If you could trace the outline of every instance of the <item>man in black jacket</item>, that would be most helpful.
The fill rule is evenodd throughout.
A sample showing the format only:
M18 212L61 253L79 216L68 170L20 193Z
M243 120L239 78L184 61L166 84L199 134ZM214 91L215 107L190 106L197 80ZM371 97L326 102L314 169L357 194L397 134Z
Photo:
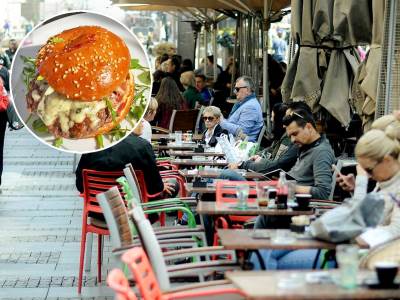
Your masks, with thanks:
M178 190L177 185L173 182L163 182L157 166L154 152L150 143L138 136L142 130L142 126L138 125L133 134L130 135L122 141L115 145L102 151L82 155L76 171L76 186L79 191L83 193L83 186L82 169L90 169L102 171L114 171L123 170L126 164L131 163L134 169L142 170L146 184L147 189L150 194L155 194L163 191L169 195L174 196L177 194Z

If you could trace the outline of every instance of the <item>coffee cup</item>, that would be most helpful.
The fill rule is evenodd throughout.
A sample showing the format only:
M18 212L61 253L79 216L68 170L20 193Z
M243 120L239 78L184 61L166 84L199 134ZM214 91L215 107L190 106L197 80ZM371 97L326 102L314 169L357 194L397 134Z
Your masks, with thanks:
M394 281L395 278L398 272L399 266L397 263L393 262L385 261L380 261L382 262L378 262L375 264L375 268L378 280L380 285L383 286L389 286L393 285Z
M312 196L310 195L312 194L297 194L295 195L299 210L300 209L308 210L309 208L310 201Z

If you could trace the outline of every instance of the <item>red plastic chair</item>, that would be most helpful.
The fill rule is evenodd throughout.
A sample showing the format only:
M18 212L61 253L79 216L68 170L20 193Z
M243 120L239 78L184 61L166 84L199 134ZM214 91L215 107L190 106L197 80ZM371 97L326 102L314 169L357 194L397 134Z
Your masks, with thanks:
M163 192L161 192L154 194L149 194L147 188L146 183L144 177L143 171L134 169L136 170L134 170L136 176L138 180L139 186L141 192L142 198L142 202L146 203L147 202L160 196ZM174 178L178 181L180 189L180 197L186 197L186 190L184 185L184 181L180 176L168 174L169 175L162 176L162 178ZM165 223L166 219L165 213L161 213L160 216L160 225L165 227Z
M233 288L223 288L213 287L209 289L204 289L196 291L194 290L187 290L179 292L169 292L163 293L160 288L148 259L142 247L136 247L129 250L122 255L122 261L127 264L132 273L139 291L143 300L150 300L189 299L193 299L197 297L204 297L206 300L208 296L234 294L245 297L244 293L237 289ZM123 295L126 298L119 298L122 299L133 300L137 298L129 298L130 292L123 289L116 290L113 286L109 285L118 293ZM116 275L120 276L121 274Z
M216 204L233 204L237 202L236 187L242 185L249 185L249 194L248 198L247 203L254 206L257 202L257 181L234 181L224 180L216 183ZM230 215L227 217L219 217L215 222L215 229L213 243L214 247L218 245L218 240L217 229L220 228L224 229L233 228L243 228L243 224L253 218L252 216L246 216ZM269 185L276 185L276 181L266 181L265 183Z
M112 269L107 278L107 283L111 289L115 291L116 295L115 299L118 300L137 300L137 298L135 294L130 287L129 282L122 271L118 269Z
M102 236L110 234L106 225L104 226L98 222L88 222L89 217L89 213L103 213L97 201L96 196L97 194L102 193L114 186L120 186L116 181L116 179L124 175L122 171L98 171L85 169L82 171L84 191L82 195L84 202L82 217L82 228L79 271L78 286L78 293L81 294L83 272L85 256L86 240L87 233L94 233L98 235L98 259L97 263L98 267L98 273L97 278L98 282L101 282L101 272L102 250Z

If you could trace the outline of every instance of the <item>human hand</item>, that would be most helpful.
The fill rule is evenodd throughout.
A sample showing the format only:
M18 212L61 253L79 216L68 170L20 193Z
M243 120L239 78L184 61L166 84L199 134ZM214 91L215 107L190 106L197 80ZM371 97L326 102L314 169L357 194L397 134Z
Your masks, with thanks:
M239 167L239 163L229 163L228 166L229 169L238 169Z
M254 155L250 157L249 156L249 160L254 161L260 156L258 155Z
M344 174L338 173L336 177L336 181L342 189L348 192L350 192L354 190L355 186L355 179L354 174L342 175Z
M164 189L163 189L167 194L172 195L175 191L175 184L170 182L164 182Z

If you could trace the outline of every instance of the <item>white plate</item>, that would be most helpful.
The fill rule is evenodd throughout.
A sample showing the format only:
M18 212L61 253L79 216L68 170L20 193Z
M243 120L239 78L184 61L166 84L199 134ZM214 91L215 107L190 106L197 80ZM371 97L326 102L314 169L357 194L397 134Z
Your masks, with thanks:
M23 81L22 73L24 66L21 56L25 56L36 57L38 51L43 44L45 44L49 37L53 36L65 30L85 25L95 25L100 26L114 33L123 39L130 51L131 57L137 59L142 66L151 69L147 55L142 46L134 34L127 28L117 21L101 14L89 12L79 12L81 13L71 15L69 14L61 15L47 23L45 22L39 25L26 37L17 51L13 61L11 76L12 97L18 114L20 118L31 133L42 142L56 149L79 154L98 151L109 147L121 141L111 141L107 135L104 135L104 148L98 150L95 138L79 139L63 139L63 145L59 148L53 147L54 136L48 133L41 134L36 132L32 129L32 121L39 118L35 116L27 125L25 121L29 118L30 113L27 109L26 98L27 90ZM144 93L146 103L142 103L145 107L144 112L146 111L150 95L150 85ZM131 131L135 128L127 121L123 120L121 123L121 128L126 128ZM142 71L134 70L135 84L142 84L137 77ZM143 114L137 117L142 118Z

